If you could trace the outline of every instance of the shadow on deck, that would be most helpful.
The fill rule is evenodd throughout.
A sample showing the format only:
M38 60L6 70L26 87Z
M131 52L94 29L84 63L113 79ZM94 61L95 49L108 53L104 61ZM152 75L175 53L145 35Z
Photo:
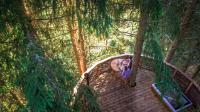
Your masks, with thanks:
M147 70L141 69L138 74L137 77L137 86L135 87L129 87L122 82L118 77L114 76L119 74L113 73L108 71L101 74L94 80L90 82L90 86L94 88L99 94L99 98L98 99L100 106L100 107L103 112L168 112L168 110L167 109L155 95L152 91L151 89L151 85L153 81L153 73Z

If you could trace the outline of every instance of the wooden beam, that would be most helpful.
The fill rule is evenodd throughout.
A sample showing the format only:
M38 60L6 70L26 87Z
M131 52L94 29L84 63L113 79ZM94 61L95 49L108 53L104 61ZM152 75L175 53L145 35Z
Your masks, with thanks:
M174 69L173 76L174 78L177 72L177 69Z
M190 89L193 84L193 82L190 82L190 83L187 88L184 92L186 95L188 93Z

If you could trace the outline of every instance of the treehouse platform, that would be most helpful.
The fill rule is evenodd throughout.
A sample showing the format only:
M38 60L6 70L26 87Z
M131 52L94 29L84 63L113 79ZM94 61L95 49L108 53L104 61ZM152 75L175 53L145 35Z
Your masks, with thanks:
M145 62L141 62L141 65L139 71L137 75L136 82L137 85L134 87L129 87L121 78L123 77L119 77L121 60L127 59L131 56L129 55L121 55L119 56L111 57L101 61L97 63L88 69L82 77L79 82L79 84L86 84L93 88L99 95L98 96L98 102L100 106L101 111L104 112L169 112L169 110L166 106L160 99L152 90L151 85L153 83L155 74L151 71L151 63L153 63L149 60ZM180 83L181 88L185 87L185 90L182 91L186 92L186 94L193 102L197 104L200 103L200 99L199 101L200 95L197 93L200 93L199 89L194 82L189 79L189 82L184 81L182 81L187 79L182 78L178 78L174 76L179 76L180 72L178 70L174 69L173 70L173 74L174 78L177 78ZM196 94L195 99L192 99L195 94ZM193 90L194 93L193 95L189 95L191 94Z
M135 87L129 87L119 78L114 76L119 74L113 74L108 71L99 75L95 80L91 82L91 87L93 87L100 95L98 100L101 108L102 112L168 112L167 108L163 105L159 99L155 95L152 91L151 89L151 85L153 82L153 73L147 70L141 69L140 68L136 81L137 79L137 86Z

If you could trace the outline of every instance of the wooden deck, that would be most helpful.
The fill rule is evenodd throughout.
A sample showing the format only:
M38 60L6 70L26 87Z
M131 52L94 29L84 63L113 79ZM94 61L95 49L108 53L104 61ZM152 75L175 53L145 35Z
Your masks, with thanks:
M102 112L167 112L169 111L165 106L159 99L151 89L151 85L153 81L153 73L147 70L141 69L138 74L137 77L137 86L135 87L129 87L125 85L123 81L115 76L119 73L115 72L110 72L108 71L101 74L98 74L98 76L94 76L90 82L90 86L94 88L99 94L98 101L100 105Z
M124 64L119 61L115 60L128 59L133 56L129 54L124 54L122 55L109 57L94 64L83 74L78 83L74 89L74 94L76 94L78 89L81 84L85 84L91 87L99 93L98 102L100 106L102 112L169 112L168 108L162 102L151 89L151 85L153 82L154 77L154 73L151 72L152 68L152 63L154 63L152 59L144 56L140 64L141 69L139 71L136 78L137 86L135 87L129 87L117 76L119 73L120 64ZM169 63L164 63L171 68L173 74L172 75L188 98L192 101L194 106L184 111L186 112L193 112L200 103L200 88L192 79L188 78L185 74Z

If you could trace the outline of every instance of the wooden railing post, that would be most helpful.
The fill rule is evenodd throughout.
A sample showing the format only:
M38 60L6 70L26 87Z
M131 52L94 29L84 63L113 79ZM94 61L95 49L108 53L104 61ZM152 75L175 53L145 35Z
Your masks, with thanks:
M184 92L186 95L188 93L190 89L193 84L193 82L190 82L190 83Z
M177 72L177 69L174 69L173 76L174 78Z
M86 83L89 87L89 73L85 73L86 81Z

